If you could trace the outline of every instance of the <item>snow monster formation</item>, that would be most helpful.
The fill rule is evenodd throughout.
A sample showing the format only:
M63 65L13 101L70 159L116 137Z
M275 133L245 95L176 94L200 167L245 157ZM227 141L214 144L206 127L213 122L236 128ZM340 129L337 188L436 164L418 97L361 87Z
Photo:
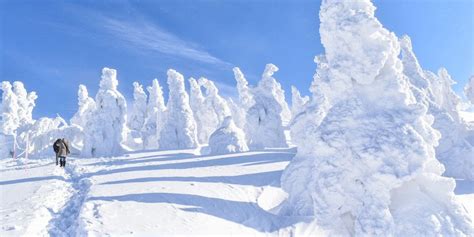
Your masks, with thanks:
M207 144L210 136L215 130L218 125L218 119L216 114L205 102L205 98L202 93L201 86L196 79L190 77L189 81L190 85L190 104L197 126L198 140L200 144Z
M224 118L224 120L221 125L216 131L212 133L209 139L209 145L208 149L210 154L223 154L239 152L245 152L249 150L248 146L247 146L244 132L239 128L235 124L231 116L229 116Z
M320 86L329 103L328 112L311 138L304 141L311 144L300 148L282 175L282 187L289 195L281 214L314 217L317 224L328 230L329 235L376 236L473 236L473 224L465 210L455 202L454 193L455 181L451 178L441 177L444 168L435 157L435 148L441 135L432 128L433 118L427 115L428 108L422 103L417 102L410 88L410 82L403 72L403 65L399 58L400 46L396 36L384 28L374 15L375 8L369 0L352 1L338 0L323 0L320 11L320 36L326 53L321 62L325 64L322 71Z
M134 102L133 100L132 108L128 121L130 130L134 130L137 131L141 131L144 125L145 121L147 106L147 96L144 90L142 85L141 85L137 82L133 82L134 91L133 94Z
M284 132L282 118L282 110L283 112L282 99L284 103L284 95L282 98L282 90L280 84L271 76L279 69L272 64L267 64L261 79L257 87L252 89L254 104L248 109L246 117L246 133L250 149L257 149L281 147L286 147L288 146ZM289 112L290 116L291 118L291 112Z
M166 108L163 95L163 92L158 80L154 79L152 82L152 86L147 87L147 91L149 92L149 96L147 105L146 110L146 116L142 133L143 139L143 149L155 149L159 148L159 137L161 130L163 126Z
M454 83L446 69L440 68L437 75L431 72L422 69L412 49L411 39L407 36L403 36L400 40L403 71L410 81L412 85L412 91L418 101L428 107L428 113L434 117L433 127L441 133L441 137L439 144L436 148L436 158L444 165L446 170L444 175L456 178L474 180L474 140L469 138L474 136L474 131L461 117L459 113L460 99L451 88Z
M184 80L183 76L172 68L167 71L168 78L169 92L165 122L160 134L160 148L165 149L185 149L196 148L199 144L197 138L197 128L193 113L189 104L189 97L185 89Z
M95 101L90 97L89 96L86 86L81 84L80 86L79 84L78 95L78 110L70 120L70 123L73 124L80 126L80 127L84 128L88 121L92 119L93 113L94 112L96 108Z
M82 155L95 157L106 156L116 156L122 154L125 150L122 143L126 138L127 104L125 99L121 93L117 90L118 80L116 79L117 73L115 69L103 68L100 84L100 88L95 98L96 108L91 119L89 120L84 128L84 143L82 151Z

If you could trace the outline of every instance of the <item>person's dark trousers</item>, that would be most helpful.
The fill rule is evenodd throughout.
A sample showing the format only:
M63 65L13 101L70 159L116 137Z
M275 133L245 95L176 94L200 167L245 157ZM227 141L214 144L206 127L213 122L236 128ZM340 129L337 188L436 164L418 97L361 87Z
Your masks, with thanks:
M66 161L66 157L60 157L60 167L65 167Z
M59 159L59 158L56 154L56 165L58 165Z

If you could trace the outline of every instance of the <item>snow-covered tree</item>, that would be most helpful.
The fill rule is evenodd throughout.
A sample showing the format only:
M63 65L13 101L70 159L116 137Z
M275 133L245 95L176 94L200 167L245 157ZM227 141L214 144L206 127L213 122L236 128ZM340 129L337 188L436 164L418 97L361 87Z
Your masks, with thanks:
M89 120L91 120L91 119L96 108L95 102L93 98L89 97L88 91L86 86L81 84L80 86L79 84L78 95L78 110L71 119L69 123L77 125L83 128L84 128Z
M100 88L96 96L96 109L93 114L92 119L88 121L84 129L84 145L81 153L85 156L92 156L96 157L101 156L110 156L119 155L125 151L125 149L122 144L126 137L127 106L126 101L122 94L117 90L118 80L116 79L117 73L115 69L103 68L100 84Z
M468 82L465 86L464 88L464 92L466 97L471 103L472 104L474 104L474 76L471 76Z
M245 128L246 118L246 111L239 102L233 102L235 101L231 98L227 98L227 103L231 112L232 117L237 127L242 128L242 129Z
M2 103L0 130L0 158L12 157L14 148L15 130L19 127L18 108L17 96L13 92L11 83L7 81L3 81L1 86L3 91L1 105Z
M144 90L143 91L143 86L141 85L137 82L133 82L134 90L133 95L134 101L133 101L131 113L128 120L129 126L130 129L138 131L141 131L144 125L145 121L147 106L147 96Z
M196 123L191 109L189 103L189 97L185 89L184 80L183 76L173 69L169 69L167 73L168 77L169 95L166 114L166 120L160 134L160 148L165 149L176 149L195 148L199 145L197 139L197 132Z
M427 114L427 106L416 101L407 78L403 73L403 65L398 57L400 46L395 35L384 28L374 16L375 8L369 0L354 1L324 0L320 10L320 33L325 52L326 74L322 77L328 79L319 85L329 104L328 111L313 137L305 142L312 144L302 149L298 148L298 152L285 170L282 177L282 187L289 195L283 213L302 216L313 215L317 223L331 235L378 236L432 236L439 235L452 236L473 235L472 224L463 208L455 202L453 190L455 186L454 179L442 177L443 167L435 158L435 148L440 134L431 127L433 120Z
M311 100L305 103L305 105L299 113L293 114L292 123L291 121L290 128L291 140L292 144L297 145L298 149L303 151L310 150L313 145L307 142L308 139L312 139L318 131L318 127L326 115L329 106L327 97L324 95L323 88L328 81L327 74L327 63L323 54L322 56L315 57L314 61L318 66L311 85L310 90L312 94Z
M437 75L429 71L424 71L419 64L415 54L413 53L411 41L407 35L400 39L402 61L404 68L404 73L408 78L412 85L411 89L417 101L428 107L428 113L434 116L433 128L437 129L441 134L441 138L439 144L436 148L436 156L439 161L444 164L446 170L444 175L464 179L474 180L474 158L474 145L468 138L474 136L474 130L468 126L468 124L462 120L458 108L461 100L450 87L455 83L451 78L446 69L442 68L439 70Z
M23 83L19 81L15 81L13 84L13 90L17 98L18 107L18 111L17 111L20 125L21 124L33 123L32 112L35 106L35 101L37 98L36 92L33 91L29 93L26 90Z
M20 122L18 115L18 103L16 94L12 92L12 87L11 83L7 81L2 81L2 106L1 133L8 135L13 135L15 130L18 128Z
M237 83L237 88L239 96L239 101L241 105L245 111L249 109L254 103L253 97L249 87L248 85L248 81L246 79L244 75L238 67L234 67L233 70L235 79Z
M233 70L235 79L237 83L237 88L239 97L239 101L234 101L229 97L228 104L231 110L232 115L235 122L238 127L244 129L246 122L246 114L249 108L254 104L254 100L247 81L244 75L238 67L234 67Z
M218 93L219 91L218 89L212 81L201 77L199 80L199 84L203 86L204 87L206 91L205 96L205 101L204 101L207 106L208 107L212 109L217 116L218 122L218 124L214 129L218 127L224 120L226 117L231 115L231 113L226 100L221 97Z
M209 145L208 149L210 154L224 154L238 152L244 152L249 150L246 141L245 135L243 131L235 125L231 116L227 116L223 121L220 127L216 131L212 133L209 139Z
M292 117L296 116L298 114L304 110L304 107L309 100L309 97L307 96L302 97L299 91L296 87L292 86L291 88L292 96L292 104L291 109Z
M166 108L163 95L163 92L158 80L154 79L152 82L152 86L147 87L147 89L149 96L147 105L146 118L144 123L144 127L142 132L143 136L143 147L146 149L155 149L159 148L159 141L161 130L165 121L165 114Z
M215 130L218 123L218 119L216 114L209 105L205 103L205 98L202 93L201 86L194 77L189 79L190 87L190 106L193 112L194 117L196 121L197 129L197 133L198 139L200 144L207 144L210 135Z
M279 84L272 76L273 72L276 71L275 67L268 63L262 78L257 87L252 89L254 105L249 108L246 115L246 129L245 129L249 145L251 149L260 149L270 147L286 147L288 146L284 132L282 120L282 115L283 107L279 100L281 100L281 96L280 92L281 88Z
M281 113L281 117L283 125L285 126L290 122L291 118L291 112L287 103L285 99L285 93L281 86L279 82L278 83L274 77L273 79L273 74L279 70L279 68L273 64L267 64L263 73L261 83L262 81L266 83L267 83L267 89L270 89L274 95L275 99L277 100L280 105L282 109Z

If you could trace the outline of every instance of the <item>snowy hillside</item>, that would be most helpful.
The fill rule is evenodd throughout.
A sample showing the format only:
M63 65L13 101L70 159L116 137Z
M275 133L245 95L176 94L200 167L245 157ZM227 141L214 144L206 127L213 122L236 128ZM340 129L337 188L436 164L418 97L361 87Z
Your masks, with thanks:
M276 215L280 203L286 198L286 194L279 188L279 180L283 170L295 153L295 148L227 155L205 156L194 155L192 150L132 153L122 157L85 159L72 157L65 170L55 166L51 160L0 160L1 223L0 236L16 236L20 235L35 236L72 236L74 232L79 235L100 236L134 235L173 236L207 236L211 235L242 236L301 236L315 236L314 232L323 235L324 231L317 226L307 226L308 217L284 217ZM474 218L474 183L458 181L455 198L460 200Z

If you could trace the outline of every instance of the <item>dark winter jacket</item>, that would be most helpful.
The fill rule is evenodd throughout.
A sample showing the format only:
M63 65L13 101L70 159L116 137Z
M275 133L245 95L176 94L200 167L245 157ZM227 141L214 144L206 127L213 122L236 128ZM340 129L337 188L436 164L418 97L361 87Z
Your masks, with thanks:
M66 139L62 138L64 139L57 139L53 145L53 148L56 153L57 156L60 157L65 157L70 154L69 145Z

